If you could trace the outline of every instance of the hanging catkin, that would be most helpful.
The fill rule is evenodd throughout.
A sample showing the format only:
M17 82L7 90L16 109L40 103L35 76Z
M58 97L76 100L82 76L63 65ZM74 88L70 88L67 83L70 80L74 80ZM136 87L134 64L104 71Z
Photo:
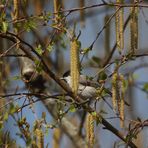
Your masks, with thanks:
M42 130L38 129L36 129L37 142L38 148L44 148L44 136L42 132Z
M131 37L130 36L131 40L131 52L134 53L135 49L138 49L138 7L131 7L130 10L131 15L130 26L130 35ZM136 0L135 2L137 2Z
M124 80L124 76L120 74L121 88L121 94L120 107L119 106L120 109L119 110L120 120L121 118L120 123L120 127L124 127L124 101L125 97L124 99L125 95L125 89Z
M18 19L19 15L19 0L13 0L14 9L13 18L16 22L16 19Z
M86 121L86 139L87 137L86 141L87 139L88 148L93 148L95 140L94 129L94 120L93 115L92 115L89 113L88 113Z
M116 6L116 14L115 18L116 32L116 38L117 46L119 50L120 53L124 47L124 31L123 27L124 23L124 11L123 7ZM123 4L123 0L116 0L116 3L121 4Z
M54 16L54 23L58 23L58 11L60 6L59 1L60 0L53 0L54 6L54 13L56 13Z
M79 44L77 40L78 39L75 39L71 40L71 46L70 59L71 75L72 87L72 91L73 91L75 95L77 95L79 84Z
M19 18L19 14L20 16L19 12L19 8L20 4L19 0L13 0L14 11L12 17L13 15L14 24L15 28L14 31L17 35L18 33L18 31L19 31L17 27L16 28L16 23ZM19 41L16 37L17 43L17 44L16 48L19 49ZM20 35L18 35L18 36L19 36Z
M112 102L114 111L116 111L116 109L118 110L120 119L120 127L123 127L124 125L124 101L125 91L124 80L124 76L115 72L112 77Z
M116 110L117 104L117 74L118 76L117 72L115 72L112 77L112 99L113 109Z
M53 148L60 148L60 142L61 132L59 128L55 128L53 132Z
M111 30L111 26L109 23L105 30L105 43L104 41L105 44L104 45L106 53L107 56L108 54L108 53L110 50L110 30L111 32L110 28ZM108 15L106 15L104 19L104 25L106 25L106 22L109 20L110 16Z
M85 10L81 9L80 12L80 20L83 27L84 24L85 14ZM81 8L83 8L85 5L85 0L81 0L79 1L80 7Z

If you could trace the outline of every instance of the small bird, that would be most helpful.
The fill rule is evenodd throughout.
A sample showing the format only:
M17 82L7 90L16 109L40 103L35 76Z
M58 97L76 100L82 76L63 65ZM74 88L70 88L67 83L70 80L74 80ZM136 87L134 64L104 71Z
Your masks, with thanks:
M80 96L84 99L88 99L95 98L97 96L97 92L96 88L100 87L99 86L96 82L89 80L89 79L88 77L84 75L80 75L79 83L78 94ZM60 79L64 80L72 89L72 84L71 80L70 71L68 71L64 73L62 78Z

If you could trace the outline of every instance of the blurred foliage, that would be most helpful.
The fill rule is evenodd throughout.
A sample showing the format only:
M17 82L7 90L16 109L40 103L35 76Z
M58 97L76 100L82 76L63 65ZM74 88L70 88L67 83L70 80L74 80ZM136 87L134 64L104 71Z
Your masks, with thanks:
M142 73L136 77L136 71L142 68L147 68L148 64L144 57L147 57L147 51L137 50L137 48L141 48L138 38L141 39L137 25L147 20L142 11L145 20L138 22L139 11L145 8L139 8L141 3L136 1L132 2L129 6L128 3L118 0L114 3L109 1L79 1L55 0L51 1L43 0L42 1L16 0L11 1L1 0L0 4L0 96L0 147L20 147L14 137L6 130L5 123L11 124L12 119L16 123L12 126L20 130L15 134L25 143L25 147L40 148L49 147L50 143L46 136L51 136L50 129L54 129L53 137L53 141L55 148L60 147L61 142L66 134L71 141L74 147L85 147L83 146L98 147L104 143L98 137L102 136L96 129L99 125L103 125L105 129L107 129L120 138L113 141L114 147L124 141L125 146L136 147L143 147L140 144L136 146L132 143L136 138L139 143L138 135L147 124L147 120L141 120L135 112L134 117L130 111L135 102L133 95L137 93L130 90L134 88L148 94L148 81L138 84L137 80L140 80ZM83 94L79 93L79 75L81 72L86 74L85 81L80 82L84 85L92 86L96 88L96 93L95 97L86 99L82 98ZM71 73L73 85L72 90L59 78L65 70L69 69L71 62ZM34 108L39 100L45 107L47 112L41 111L41 117L38 116ZM124 14L123 7L133 7L130 12L128 8ZM27 118L33 115L35 118L32 122ZM52 118L49 123L47 113L51 114ZM126 28L130 24L130 30L125 31L125 36L123 35ZM71 143L67 143L66 147L71 147ZM130 36L130 46L127 40ZM125 124L119 127L119 122ZM86 144L80 146L81 141ZM113 119L115 123L111 121L108 119ZM100 22L100 18L105 20ZM74 50L70 53L70 48ZM114 39L116 33L116 42ZM89 117L87 121L84 118ZM31 114L28 114L28 109ZM86 121L88 126L85 126ZM116 6L116 13L114 8ZM56 144L56 137L58 142Z

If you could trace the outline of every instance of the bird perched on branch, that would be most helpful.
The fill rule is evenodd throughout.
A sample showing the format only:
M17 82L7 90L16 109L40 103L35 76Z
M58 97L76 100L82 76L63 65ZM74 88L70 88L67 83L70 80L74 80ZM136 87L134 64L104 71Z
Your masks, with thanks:
M97 92L96 88L97 88L100 86L96 83L98 82L91 81L88 77L84 75L80 75L79 84L78 91L78 95L82 97L83 99L87 99L94 98L97 96ZM60 79L64 80L72 89L72 84L71 80L70 71L68 71L64 73L62 78Z

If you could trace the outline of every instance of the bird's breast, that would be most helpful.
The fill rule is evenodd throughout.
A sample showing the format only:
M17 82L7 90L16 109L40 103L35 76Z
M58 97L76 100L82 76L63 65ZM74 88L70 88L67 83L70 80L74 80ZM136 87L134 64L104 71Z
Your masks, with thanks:
M94 87L88 86L79 85L79 89L78 94L82 96L83 97L88 98L88 99L96 96L96 89Z

